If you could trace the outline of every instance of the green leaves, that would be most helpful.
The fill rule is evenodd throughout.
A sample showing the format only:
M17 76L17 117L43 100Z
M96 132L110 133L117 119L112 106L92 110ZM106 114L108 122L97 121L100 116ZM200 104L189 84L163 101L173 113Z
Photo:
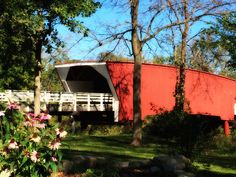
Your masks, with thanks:
M236 45L236 13L230 13L232 14L224 15L222 16L217 19L217 21L210 30L206 31L209 33L212 33L216 35L214 43L219 47L219 46L227 51L230 57L230 59L228 62L229 66L230 66L235 69L236 63L236 53L235 49Z
M57 131L57 125L51 127L48 123L49 116L43 113L35 117L33 114L23 114L17 109L17 105L11 104L5 112L5 116L3 113L0 120L1 125L0 130L1 131L2 147L3 147L0 154L0 165L1 163L0 171L7 169L12 173L12 176L43 176L41 177L50 176L51 171L56 171L57 167L61 160L62 155L58 149L61 143L61 138L58 138ZM57 142L57 148L51 148L52 142Z
M54 49L54 48L63 47L63 43L57 35L56 25L61 24L67 27L70 31L78 33L83 33L86 37L88 30L83 24L80 17L87 17L96 11L96 9L100 7L99 3L92 0L66 0L68 1L61 0L49 1L27 0L19 0L15 1L11 0L8 1L0 0L0 77L2 78L0 82L0 89L33 89L33 85L35 58L37 50L36 49L36 43L41 43L40 49L45 48L47 53L51 53Z

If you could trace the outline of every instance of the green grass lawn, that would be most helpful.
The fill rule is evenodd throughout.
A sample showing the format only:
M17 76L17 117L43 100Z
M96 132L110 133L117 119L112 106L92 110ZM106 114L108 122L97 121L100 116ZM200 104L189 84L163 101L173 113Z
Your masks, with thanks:
M165 150L164 148L158 148L161 147L157 144L153 142L154 143L146 143L141 147L133 147L128 144L131 142L131 136L129 135L120 135L118 136L71 136L67 138L66 139L64 144L63 145L63 149L66 150L74 151L78 151L80 155L102 156L104 157L113 159L117 161L147 159L153 158L156 154L164 154L167 152L161 152Z
M169 150L168 144L162 141L156 141L150 138L144 138L143 147L133 147L128 144L131 142L131 135L104 136L96 136L80 135L78 136L68 136L65 140L63 144L62 149L64 155L64 159L68 159L71 160L75 159L77 155L81 156L88 156L105 157L108 161L119 162L153 158L154 156L158 156L164 154L168 154ZM236 177L236 148L235 151L228 152L224 151L216 150L210 150L207 154L199 156L198 160L193 163L197 168L196 172L199 177Z

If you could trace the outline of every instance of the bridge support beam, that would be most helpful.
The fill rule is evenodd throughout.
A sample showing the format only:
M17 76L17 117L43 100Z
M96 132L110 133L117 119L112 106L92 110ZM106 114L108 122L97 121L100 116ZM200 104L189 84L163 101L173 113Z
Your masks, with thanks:
M230 135L230 131L229 122L228 121L224 121L224 132L226 136L229 136Z

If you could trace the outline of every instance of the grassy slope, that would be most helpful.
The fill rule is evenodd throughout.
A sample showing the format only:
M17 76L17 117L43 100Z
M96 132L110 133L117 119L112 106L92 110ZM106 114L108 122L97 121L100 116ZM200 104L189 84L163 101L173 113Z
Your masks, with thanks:
M162 142L156 142L151 139L144 138L144 142L142 147L132 147L128 145L131 141L131 135L107 136L85 136L71 136L67 137L63 146L64 159L70 159L77 156L74 155L85 155L103 157L113 161L126 161L144 159L150 159L154 157L168 152L168 145ZM198 161L194 163L198 168L199 176L204 177L231 177L236 176L236 151L228 152L223 152L219 150L208 151L208 154L201 156Z

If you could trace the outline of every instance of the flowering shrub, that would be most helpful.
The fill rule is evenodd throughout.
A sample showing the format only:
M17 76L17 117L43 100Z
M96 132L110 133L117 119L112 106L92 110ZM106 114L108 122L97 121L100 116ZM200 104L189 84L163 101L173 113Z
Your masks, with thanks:
M49 176L55 169L56 171L62 156L59 150L61 143L62 138L66 136L67 132L60 128L60 130L57 126L50 126L48 122L51 117L50 115L42 113L37 116L31 113L25 114L19 111L19 107L15 104L10 104L5 111L0 111L0 124L2 147L0 157L0 176L4 173L9 174L8 176L21 176L41 177Z

